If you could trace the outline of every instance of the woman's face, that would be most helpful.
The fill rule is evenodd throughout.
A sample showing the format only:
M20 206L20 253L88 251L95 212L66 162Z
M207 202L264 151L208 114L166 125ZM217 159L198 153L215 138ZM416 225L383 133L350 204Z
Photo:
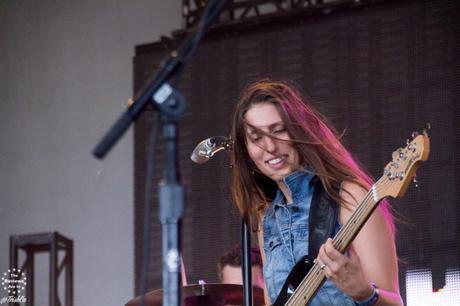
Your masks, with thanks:
M299 165L299 157L298 153L292 145L291 140L280 115L274 104L266 102L254 104L246 113L244 118L249 125L246 131L248 154L261 173L279 183L285 177L297 169ZM268 135L262 134L250 126L255 127L267 133ZM270 135L278 139L267 136Z

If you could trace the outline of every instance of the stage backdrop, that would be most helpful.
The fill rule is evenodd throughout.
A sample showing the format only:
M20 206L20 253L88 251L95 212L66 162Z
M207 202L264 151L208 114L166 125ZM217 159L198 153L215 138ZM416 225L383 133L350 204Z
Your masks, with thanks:
M391 200L398 220L397 242L400 259L400 278L401 290L409 305L424 305L428 300L423 294L431 295L431 284L435 290L445 286L443 299L453 300L459 296L460 230L458 226L460 189L458 185L460 169L459 126L456 121L459 116L459 74L458 37L459 3L453 1L399 1L345 10L331 14L278 20L271 19L238 26L217 28L209 33L177 84L187 101L187 110L180 124L179 154L181 175L186 197L182 234L183 253L189 283L196 283L201 279L210 282L217 282L216 263L220 255L240 240L240 220L229 193L230 164L227 153L219 153L206 164L198 165L190 161L190 153L201 140L216 135L228 135L230 118L238 95L249 81L264 77L289 79L297 83L320 111L327 115L339 131L346 130L344 140L347 146L375 177L379 178L394 149L405 145L413 130L421 130L427 123L431 124L431 158L418 171L418 188L412 185L403 199ZM142 240L144 197L146 173L147 145L154 111L149 106L135 124L135 288L138 295L143 245ZM161 227L158 220L157 185L162 175L164 152L163 143L159 139L154 154L155 168L154 187L149 275L149 290L161 288ZM134 83L136 92L156 70L169 51L180 43L183 36L177 31L175 38L137 47L134 62L135 78ZM423 298L417 303L416 296Z

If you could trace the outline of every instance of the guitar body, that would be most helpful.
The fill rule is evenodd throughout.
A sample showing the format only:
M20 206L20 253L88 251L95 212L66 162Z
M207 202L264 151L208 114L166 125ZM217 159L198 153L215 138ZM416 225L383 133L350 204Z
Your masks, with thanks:
M305 277L313 265L313 261L306 255L300 259L291 270L277 298L273 304L273 306L284 306L289 298Z

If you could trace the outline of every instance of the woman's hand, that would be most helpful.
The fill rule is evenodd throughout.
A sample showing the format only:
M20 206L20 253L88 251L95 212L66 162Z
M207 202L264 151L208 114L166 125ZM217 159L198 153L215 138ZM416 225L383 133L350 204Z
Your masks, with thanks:
M362 269L359 257L351 246L348 250L349 252L349 257L346 256L337 251L333 246L331 237L321 247L317 259L317 263L322 269L326 277L330 280L342 291L355 300L364 300L371 296L373 289L369 280L367 280Z

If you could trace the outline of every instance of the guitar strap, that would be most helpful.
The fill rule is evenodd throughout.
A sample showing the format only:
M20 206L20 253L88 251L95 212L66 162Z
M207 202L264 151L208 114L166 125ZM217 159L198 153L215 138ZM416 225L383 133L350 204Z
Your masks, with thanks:
M314 187L314 190L309 215L309 247L308 254L310 259L312 260L317 257L321 245L330 237L335 234L334 231L338 222L339 206L333 199L331 199L325 190L319 178L316 176L311 183Z

